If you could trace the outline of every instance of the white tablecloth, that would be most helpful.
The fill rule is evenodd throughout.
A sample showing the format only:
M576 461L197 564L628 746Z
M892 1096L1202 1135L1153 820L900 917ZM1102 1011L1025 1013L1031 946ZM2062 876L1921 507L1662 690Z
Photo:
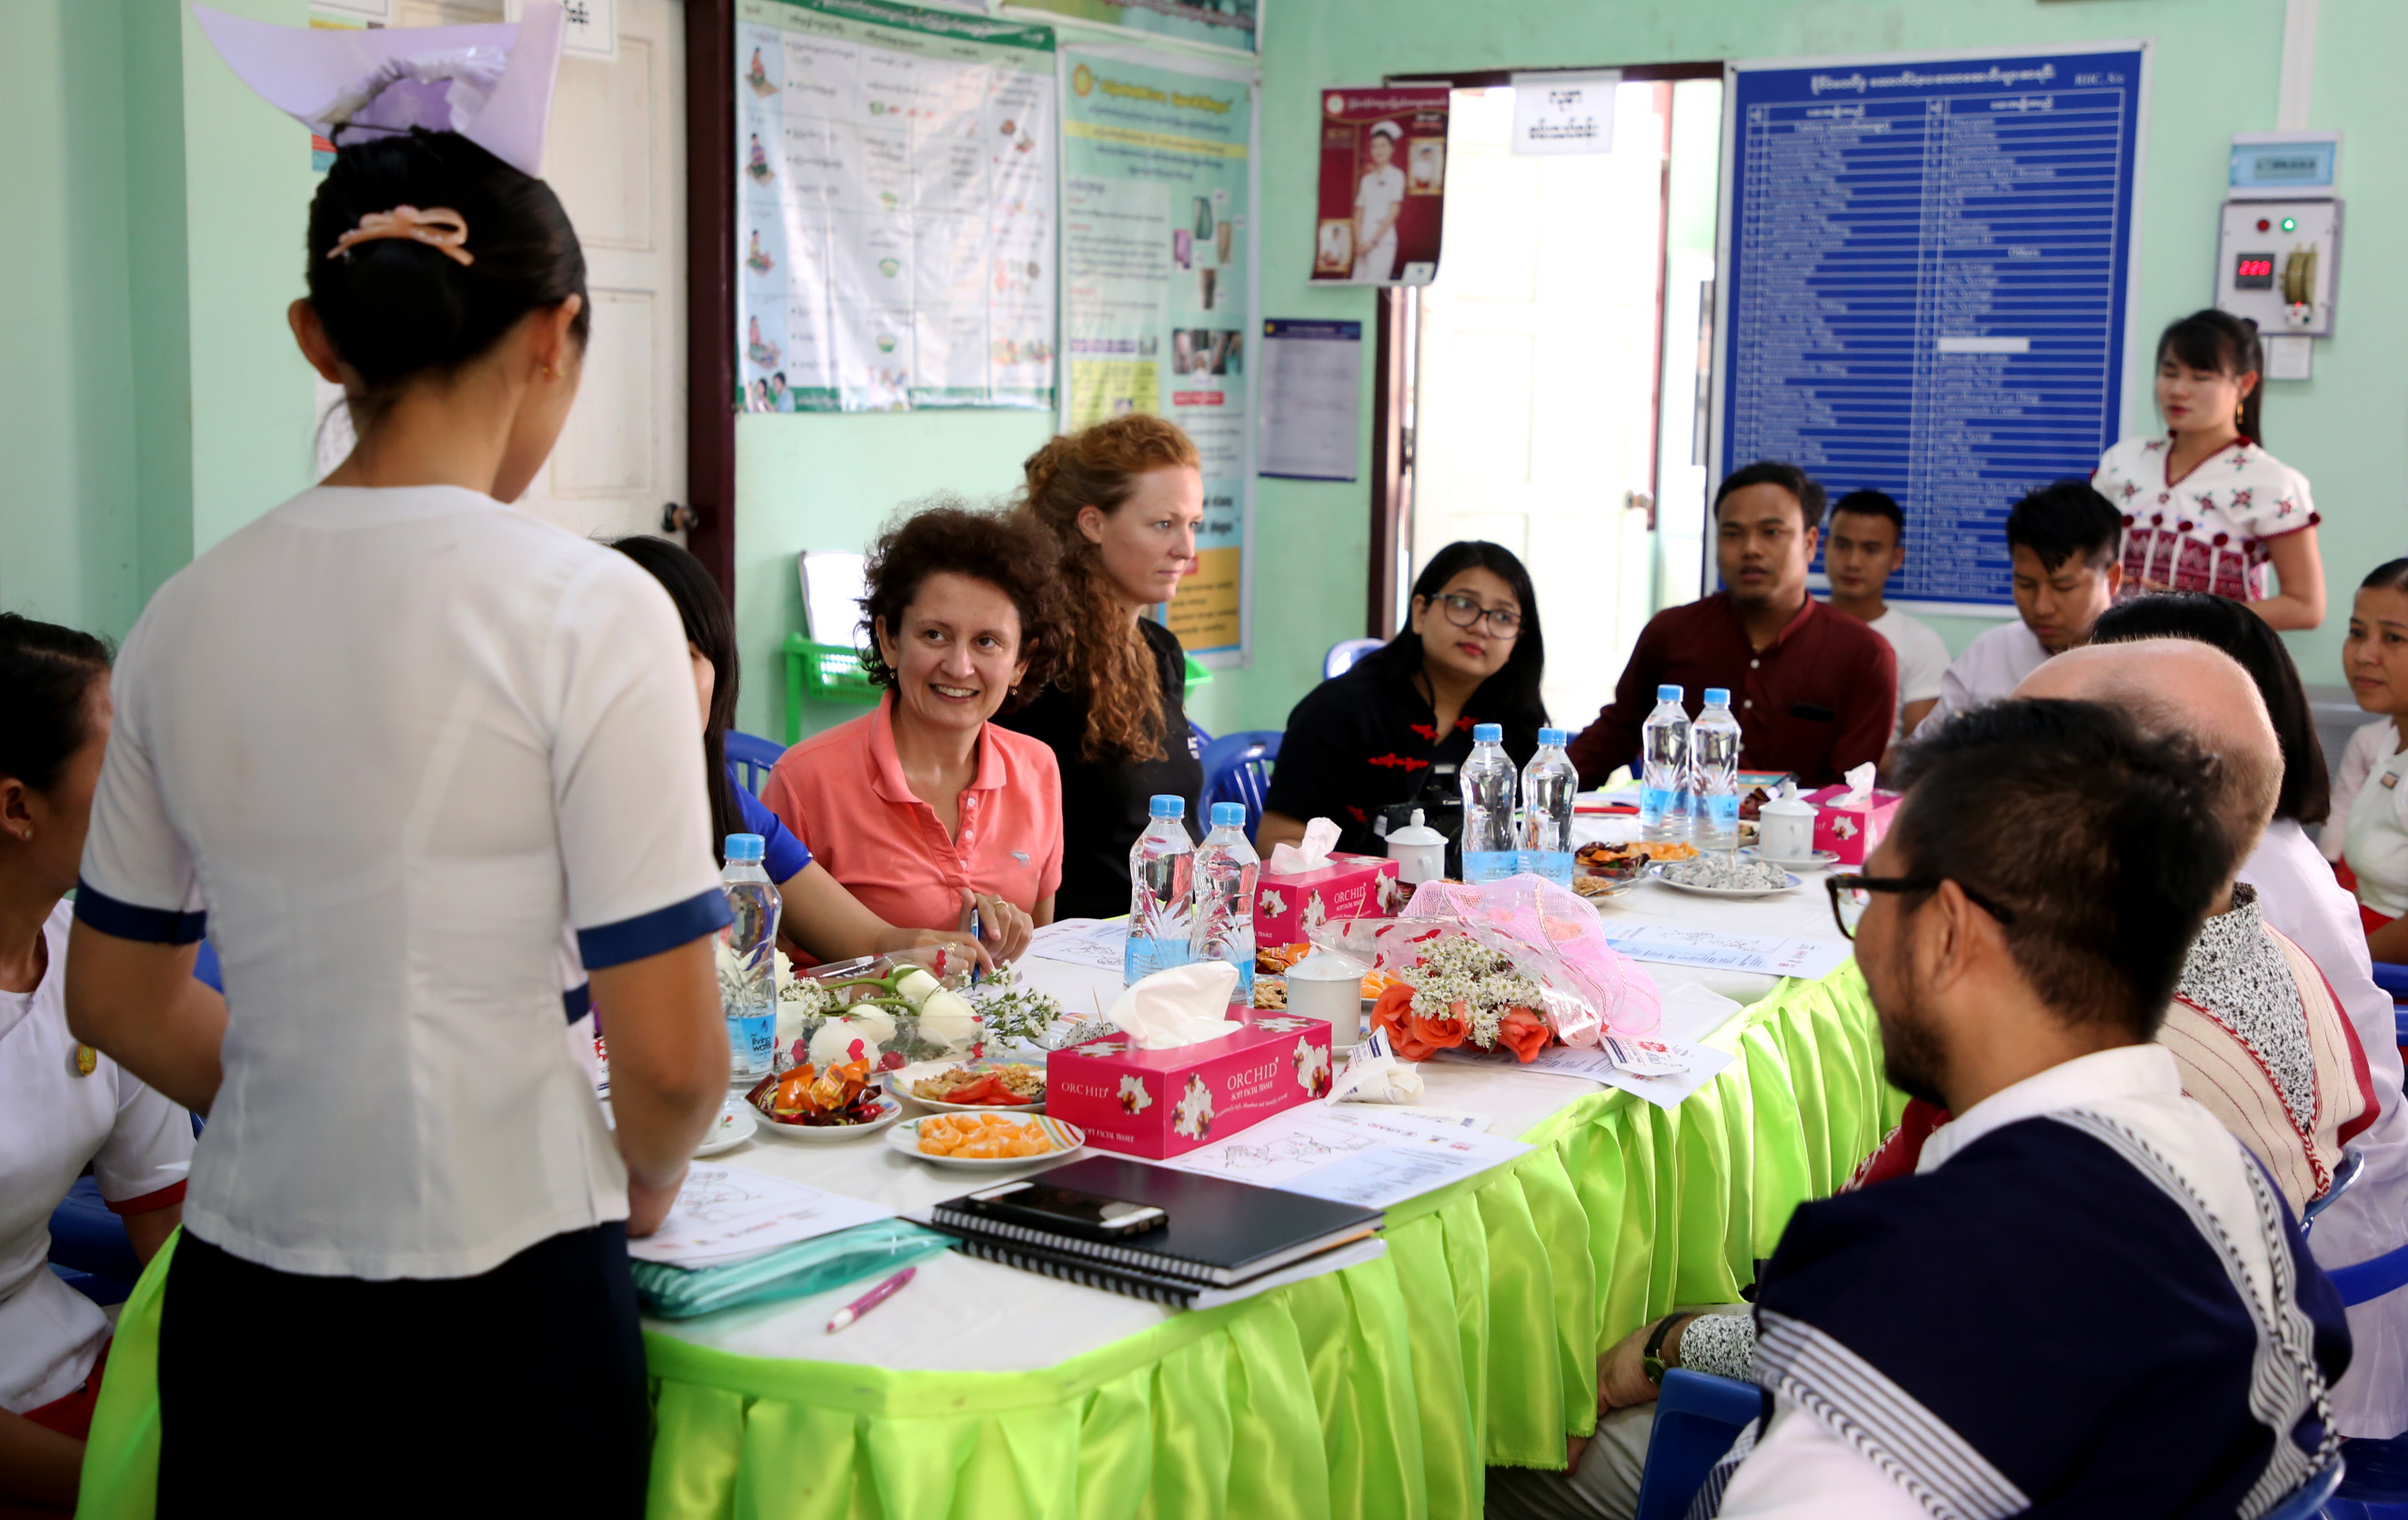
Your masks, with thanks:
M648 1328L728 1352L757 1357L870 1364L896 1370L1008 1371L1045 1368L1160 1324L1176 1311L950 1253L922 1262L915 1282L849 1330L825 1335L825 1320L867 1285L684 1322L647 1321ZM765 1135L705 1163L753 1169L905 1211L918 1209L1024 1172L951 1170L911 1159L877 1136L830 1143L807 1143ZM1800 873L1805 885L1792 892L1759 900L1710 900L1649 881L1602 907L1606 915L1768 934L1838 938L1818 873ZM1481 1113L1496 1134L1517 1136L1598 1087L1583 1079L1494 1068L1425 1062L1426 1105ZM1026 976L1075 1013L1108 1006L1121 987L1116 973L1034 959L1025 962ZM1643 968L1666 993L1686 982L1697 982L1745 1005L1766 995L1777 983L1770 976L1654 965ZM1592 839L1615 829L1581 820ZM907 1117L921 1111L907 1100Z

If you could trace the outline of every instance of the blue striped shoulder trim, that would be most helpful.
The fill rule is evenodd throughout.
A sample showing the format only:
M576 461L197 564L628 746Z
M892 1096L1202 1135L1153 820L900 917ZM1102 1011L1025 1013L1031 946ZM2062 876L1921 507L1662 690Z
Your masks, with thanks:
M79 877L73 916L116 938L143 943L182 945L200 942L205 934L206 912L158 909L136 905L106 895Z
M681 902L619 922L576 930L581 960L588 971L603 969L647 958L715 932L732 921L723 891L715 887Z
M593 1010L590 982L580 982L577 987L563 992L562 999L566 1023L574 1025Z

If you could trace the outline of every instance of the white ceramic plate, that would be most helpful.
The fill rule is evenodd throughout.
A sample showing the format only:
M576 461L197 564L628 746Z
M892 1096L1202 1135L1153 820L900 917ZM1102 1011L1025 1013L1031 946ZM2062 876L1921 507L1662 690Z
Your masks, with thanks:
M738 1100L724 1105L718 1120L704 1141L693 1154L696 1157L710 1157L727 1151L752 1139L762 1123L747 1103Z
M1009 1061L990 1060L974 1061L940 1060L910 1064L887 1074L885 1078L889 1090L925 1109L941 1112L1044 1113L1042 1099L1033 1104L1013 1105L995 1104L958 1104L919 1097L910 1090L913 1082L937 1076L958 1066L966 1065L976 1071L1016 1063ZM1041 1073L1042 1062L1024 1061L1016 1064L1038 1066Z
M880 1116L866 1123L839 1126L816 1126L780 1123L766 1116L758 1116L758 1132L785 1140L806 1143L828 1144L849 1142L877 1133L894 1125L902 1113L902 1104L890 1093L882 1093L879 1100Z
M1839 852L1827 850L1813 850L1811 859L1804 860L1775 860L1762 855L1756 847L1742 847L1737 853L1742 859L1763 859L1780 866L1805 869L1827 869L1840 862Z
M1645 873L1654 881L1670 888L1703 896L1730 899L1750 899L1765 897L1795 889L1802 884L1801 878L1792 873L1784 872L1785 885L1775 888L1728 888L1687 885L1670 879L1664 874L1665 867L1652 864Z
M906 1155L922 1161L943 1167L990 1171L1016 1169L1064 1159L1084 1144L1084 1133L1079 1127L1040 1115L1007 1114L1003 1116L1014 1123L1041 1126L1054 1140L1056 1149L1036 1157L962 1158L926 1153L919 1148L918 1128L928 1120L917 1119L896 1127L887 1132L887 1144Z

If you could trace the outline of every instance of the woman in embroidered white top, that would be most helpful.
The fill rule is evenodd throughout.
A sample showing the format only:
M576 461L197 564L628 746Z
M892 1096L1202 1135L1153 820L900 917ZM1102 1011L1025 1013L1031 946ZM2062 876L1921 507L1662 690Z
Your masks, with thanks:
M2174 323L2160 337L2155 396L2168 430L2164 434L2126 438L2105 453L2091 480L2124 517L2122 600L2164 590L2200 590L2249 604L2277 631L2319 627L2325 611L2325 586L2308 480L2260 447L2261 348L2255 325L2220 311L2202 310Z

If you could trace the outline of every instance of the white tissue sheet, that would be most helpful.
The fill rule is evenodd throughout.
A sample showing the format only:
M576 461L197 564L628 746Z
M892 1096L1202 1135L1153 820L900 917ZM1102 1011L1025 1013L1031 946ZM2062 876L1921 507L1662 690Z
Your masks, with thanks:
M1237 991L1238 967L1224 960L1191 963L1149 974L1125 989L1105 1016L1129 1037L1133 1045L1146 1049L1174 1048L1236 1033L1245 1026L1224 1016Z
M1339 827L1328 818L1317 817L1307 822L1303 842L1299 846L1282 844L1274 846L1271 858L1265 867L1266 873L1271 874L1295 874L1320 869L1328 864L1328 857L1340 838Z
M1867 762L1846 772L1843 780L1848 789L1841 801L1844 803L1860 803L1868 801L1875 783L1877 769L1875 762Z

